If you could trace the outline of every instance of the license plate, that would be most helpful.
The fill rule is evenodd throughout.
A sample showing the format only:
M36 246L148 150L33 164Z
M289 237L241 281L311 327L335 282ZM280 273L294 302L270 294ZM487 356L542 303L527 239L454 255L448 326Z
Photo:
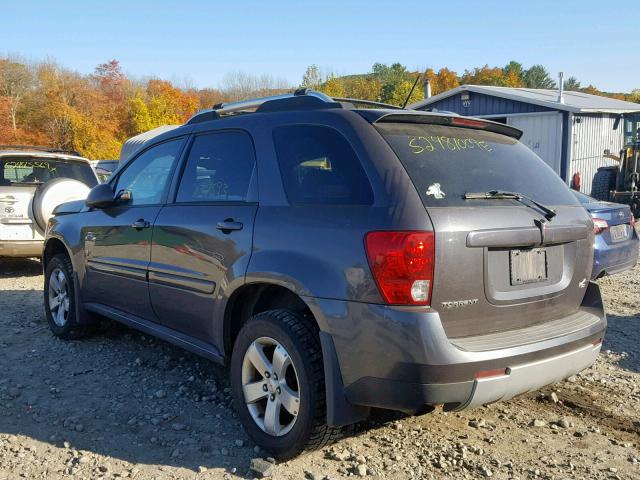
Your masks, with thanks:
M627 225L625 224L618 225L612 226L609 229L612 242L618 242L626 240L628 236Z
M546 251L543 247L538 249L516 250L510 250L510 277L511 285L521 285L531 283L542 282L547 280L547 264Z

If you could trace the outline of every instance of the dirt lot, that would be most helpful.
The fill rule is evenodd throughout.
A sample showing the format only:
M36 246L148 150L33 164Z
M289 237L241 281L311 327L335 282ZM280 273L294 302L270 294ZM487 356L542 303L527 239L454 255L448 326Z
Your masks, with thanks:
M468 478L489 477L501 479L640 478L640 268L600 281L609 315L609 328L602 354L594 367L569 380L517 399L458 414L434 413L412 418L383 413L332 446L277 466L260 460L267 457L247 439L231 408L227 377L222 368L160 341L124 328L109 327L88 341L64 342L52 338L46 325L41 304L42 279L38 262L0 260L0 480L19 478L133 478L137 479L218 478L251 478L259 475L250 469L253 460L264 474L280 479L335 479L347 476L393 479L422 478Z

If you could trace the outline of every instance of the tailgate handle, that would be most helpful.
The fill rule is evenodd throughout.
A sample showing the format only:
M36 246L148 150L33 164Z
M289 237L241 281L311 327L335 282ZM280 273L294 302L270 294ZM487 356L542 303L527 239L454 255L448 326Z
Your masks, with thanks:
M536 227L519 227L499 229L477 230L468 233L466 243L468 247L501 247L534 246L551 244L556 243L563 243L585 239L588 237L590 231L588 227L584 225L556 226L554 227L546 224L543 242L540 229Z
M12 196L8 196L4 197L0 197L0 202L5 203L11 203L11 204L19 202L17 201L19 200Z
M541 239L540 230L533 226L529 227L522 227L498 229L482 230L473 231L468 233L466 242L468 247L499 247L522 246L533 246L539 244Z

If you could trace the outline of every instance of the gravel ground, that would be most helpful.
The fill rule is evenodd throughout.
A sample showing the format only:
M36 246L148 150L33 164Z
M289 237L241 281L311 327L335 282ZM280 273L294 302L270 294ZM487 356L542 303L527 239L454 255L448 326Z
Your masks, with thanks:
M38 262L0 260L0 479L116 478L169 479L251 478L263 475L281 479L335 479L347 476L393 479L434 478L561 479L565 478L640 479L640 268L600 281L609 317L609 328L603 351L596 365L578 376L517 399L462 413L434 412L417 418L380 412L334 445L276 466L245 435L233 413L225 371L218 366L165 343L123 327L105 326L97 336L85 341L63 342L51 337L45 322L41 301L43 280Z

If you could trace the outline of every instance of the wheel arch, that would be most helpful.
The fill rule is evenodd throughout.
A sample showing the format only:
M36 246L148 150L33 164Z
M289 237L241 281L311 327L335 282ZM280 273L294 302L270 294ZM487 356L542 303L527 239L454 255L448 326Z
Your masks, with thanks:
M44 246L43 251L42 263L45 270L48 263L55 255L62 254L66 254L70 259L73 264L73 257L71 253L67 247L62 240L56 237L52 237L47 239Z
M369 407L358 406L350 404L345 395L339 363L332 336L323 329L323 320L322 315L317 306L307 298L280 284L266 282L247 283L234 291L226 305L223 324L224 356L228 361L231 357L231 353L237 336L243 324L253 316L264 311L275 309L286 309L295 311L309 318L312 323L316 328L322 352L326 391L327 413L326 422L331 426L344 426L358 422L367 418L370 411Z
M224 354L226 358L230 358L235 340L242 326L253 316L264 311L276 309L288 309L309 317L320 331L318 321L311 308L302 296L290 289L280 284L263 281L263 282L248 283L241 286L234 291L227 302L225 307L223 327L223 336Z

